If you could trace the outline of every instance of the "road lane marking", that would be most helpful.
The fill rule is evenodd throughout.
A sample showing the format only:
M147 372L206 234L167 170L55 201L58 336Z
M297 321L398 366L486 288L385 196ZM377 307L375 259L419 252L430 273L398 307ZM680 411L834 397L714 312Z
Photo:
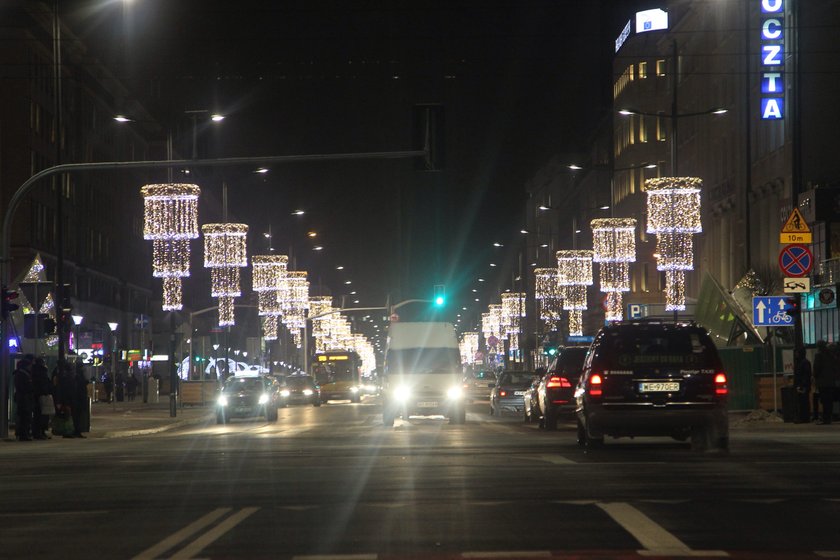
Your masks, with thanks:
M377 560L378 554L337 554L333 555L303 555L293 556L291 560Z
M217 508L206 515L197 519L182 529L173 533L155 545L145 550L131 560L153 560L171 548L186 540L224 515L231 511L231 508Z
M465 552L461 554L461 558L484 559L507 558L538 558L551 557L552 553L549 551L480 551L476 552Z
M725 557L729 555L725 551L713 550L696 551L691 549L683 542L653 521L643 513L627 503L615 502L595 504L635 538L645 548L636 552L643 556L682 557L693 557L706 556Z
M258 510L258 507L246 507L233 514L205 533L177 553L171 556L170 560L180 560L192 558L206 547L215 541Z
M107 514L111 512L108 510L89 510L87 511L66 511L44 512L26 512L4 513L0 513L0 517L28 517L47 516L70 515L74 516L85 515Z

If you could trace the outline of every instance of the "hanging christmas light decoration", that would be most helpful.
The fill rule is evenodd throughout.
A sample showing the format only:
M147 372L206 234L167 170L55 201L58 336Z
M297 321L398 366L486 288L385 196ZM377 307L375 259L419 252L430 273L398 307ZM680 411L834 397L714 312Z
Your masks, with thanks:
M278 340L279 324L279 319L275 316L264 316L262 319L262 331L264 340L269 341Z
M287 289L285 293L285 304L281 300L281 306L283 306L283 322L292 334L295 344L299 348L302 344L302 335L300 331L305 327L305 321L306 313L309 308L309 284L306 279L307 275L306 271L288 271L286 274L285 283Z
M501 310L502 314L501 323L501 329L509 341L509 350L519 350L519 336L521 320L525 315L525 294L521 292L506 292L501 294Z
M315 346L316 352L326 352L330 336L329 326L331 325L330 316L333 309L331 296L311 296L309 299L310 314L312 327L312 335L315 341Z
M554 330L558 329L561 318L562 302L560 288L557 282L557 268L534 268L535 280L535 297L538 303L538 312L540 317L544 322L547 329Z
M563 308L569 312L569 336L583 336L583 328L582 311L587 309L586 287L593 284L593 252L589 250L563 250L556 253L558 264L558 285L563 288Z
M247 266L247 234L248 228L247 224L229 223L213 223L202 225L202 231L204 238L204 266L211 269L211 296L219 298L219 326L231 326L235 324L234 307L234 298L241 295L239 268Z
M623 319L623 300L622 292L630 290L629 263L636 260L635 240L636 220L631 218L605 218L592 220L591 225L593 236L593 261L600 263L600 290L606 293L604 305L606 312L605 317L607 321L619 321Z
M258 315L278 317L282 312L280 304L279 293L282 287L288 264L288 257L284 255L255 255L252 259L252 288L258 295Z
M153 240L153 277L163 278L163 310L182 310L182 278L189 276L190 252L189 240L198 237L198 198L200 191L198 185L169 183L144 185L140 190L144 200L144 239Z
M463 333L459 346L461 354L462 363L469 364L475 363L475 358L478 351L479 333L477 332L468 331Z
M646 180L645 187L647 194L647 211L648 215L647 232L657 234L657 269L666 272L666 310L676 311L685 310L685 270L693 270L693 240L691 236L702 231L701 212L700 214L702 179L695 177L663 177Z

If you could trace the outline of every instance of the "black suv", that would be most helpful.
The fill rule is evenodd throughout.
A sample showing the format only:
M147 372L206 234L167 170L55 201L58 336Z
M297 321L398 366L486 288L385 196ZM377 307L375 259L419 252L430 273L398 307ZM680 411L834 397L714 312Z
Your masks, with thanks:
M692 324L673 324L654 322L626 322L603 327L594 340L583 366L583 372L575 390L578 442L582 447L602 444L604 436L670 436L681 441L691 438L692 448L701 449L712 446L728 450L729 434L727 411L727 378L715 346L705 329Z

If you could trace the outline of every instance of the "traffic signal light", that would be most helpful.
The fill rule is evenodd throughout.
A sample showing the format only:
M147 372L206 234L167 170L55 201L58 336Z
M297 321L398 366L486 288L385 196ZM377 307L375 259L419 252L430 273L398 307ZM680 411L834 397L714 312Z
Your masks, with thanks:
M556 345L547 345L543 347L543 353L549 357L553 357L557 355L558 349Z
M11 313L20 308L19 304L13 302L19 297L18 291L9 290L6 286L2 286L2 318L7 319Z
M445 285L440 284L434 286L434 295L433 302L436 307L443 307L446 302L445 289Z
M787 308L785 311L788 316L796 318L801 315L801 302L799 296L795 296L786 298L785 301Z

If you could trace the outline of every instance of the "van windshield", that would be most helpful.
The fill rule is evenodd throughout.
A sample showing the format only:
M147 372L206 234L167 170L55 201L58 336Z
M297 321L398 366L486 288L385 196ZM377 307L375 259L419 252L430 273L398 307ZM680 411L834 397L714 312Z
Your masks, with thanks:
M411 349L389 350L387 356L388 374L417 374L456 373L460 372L460 351L455 348L409 348Z

